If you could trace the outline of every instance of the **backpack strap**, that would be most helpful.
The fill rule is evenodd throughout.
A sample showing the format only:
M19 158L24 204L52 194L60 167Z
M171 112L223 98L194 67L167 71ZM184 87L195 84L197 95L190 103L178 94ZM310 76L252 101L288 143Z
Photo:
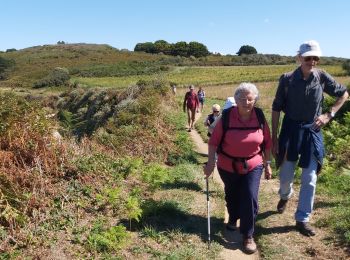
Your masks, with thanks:
M226 135L227 130L229 125L229 121L231 110L232 112L233 107L229 107L231 108L225 109L222 112L222 118L221 116L222 123L223 133L219 144L217 148L217 153L223 153L222 144L224 139Z
M285 85L284 86L284 95L285 101L286 103L288 93L288 89L294 79L294 75L295 71L293 71L291 72L285 73L284 76L288 78L288 79Z
M255 110L259 124L260 128L263 132L264 135L264 128L266 120L265 116L261 108L255 107ZM261 147L261 151L264 152L265 150L265 141L264 139L260 146Z

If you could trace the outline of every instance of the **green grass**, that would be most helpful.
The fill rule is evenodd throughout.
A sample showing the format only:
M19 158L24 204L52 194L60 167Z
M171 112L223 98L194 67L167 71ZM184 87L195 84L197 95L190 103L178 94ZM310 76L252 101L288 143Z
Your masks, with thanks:
M318 181L318 188L317 186L318 193L329 198L327 201L329 205L327 208L331 210L331 214L329 214L319 220L318 223L319 226L327 226L332 228L339 239L345 244L350 245L350 197L348 196L350 191L350 176L342 173L335 169L331 167L327 167L321 174Z

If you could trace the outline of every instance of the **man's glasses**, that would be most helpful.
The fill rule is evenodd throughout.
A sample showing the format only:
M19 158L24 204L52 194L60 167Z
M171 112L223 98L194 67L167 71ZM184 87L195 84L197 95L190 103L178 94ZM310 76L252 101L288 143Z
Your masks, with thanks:
M321 59L319 57L315 56L306 56L308 57L304 57L304 61L308 62L312 60L317 62Z
M219 113L221 111L213 111L213 113Z

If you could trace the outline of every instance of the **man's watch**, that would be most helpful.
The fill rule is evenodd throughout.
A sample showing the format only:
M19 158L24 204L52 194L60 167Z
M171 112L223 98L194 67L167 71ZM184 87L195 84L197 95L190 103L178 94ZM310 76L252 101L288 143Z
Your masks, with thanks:
M328 112L331 118L333 119L334 118L336 113L333 111L329 111L331 112Z

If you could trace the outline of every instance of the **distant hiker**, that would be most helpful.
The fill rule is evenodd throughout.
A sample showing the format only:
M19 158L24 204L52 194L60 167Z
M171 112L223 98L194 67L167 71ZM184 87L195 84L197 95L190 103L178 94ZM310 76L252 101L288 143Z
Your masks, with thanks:
M200 111L203 112L204 105L205 99L205 91L201 88L203 87L199 87L199 89L197 93L198 99L199 99L200 107Z
M187 114L189 130L190 132L193 128L194 126L196 111L197 113L199 112L198 107L199 109L199 102L198 97L194 90L194 86L192 85L189 86L189 90L185 95L183 105L183 110L185 113L187 108Z
M220 115L220 109L221 109L220 105L216 104L215 103L212 107L212 113L208 115L204 122L204 124L208 129L208 131L207 136L210 137L213 131L214 127L212 126L215 120L217 120Z
M172 84L171 86L173 94L176 95L176 84Z
M346 87L339 84L326 72L316 68L321 56L321 50L318 42L311 40L300 45L298 53L298 58L301 65L294 71L283 74L280 78L276 94L272 106L272 134L273 146L272 150L276 160L276 166L280 168L280 187L279 191L280 199L277 206L278 213L283 213L286 208L287 204L293 193L293 183L296 164L299 158L298 166L302 167L301 182L298 205L295 213L296 229L302 234L306 236L314 236L315 232L309 224L309 219L312 212L316 187L317 176L321 169L324 153L323 138L320 129L330 121L348 98ZM338 98L328 112L322 112L323 92ZM277 136L279 125L280 111L284 111L284 116L280 133L279 138Z
M258 211L258 195L260 180L264 168L265 170L265 178L270 180L272 172L270 165L271 161L270 155L272 142L268 125L261 109L254 107L259 95L258 90L254 84L248 83L241 83L236 90L234 95L237 105L222 111L222 116L216 125L208 143L208 162L204 168L204 173L208 178L212 173L215 166L215 155L216 151L218 155L217 165L220 176L224 184L225 196L226 204L229 215L229 221L226 226L227 229L234 230L237 228L237 220L240 219L240 232L243 237L243 246L244 252L251 254L258 250L253 238L256 218Z

